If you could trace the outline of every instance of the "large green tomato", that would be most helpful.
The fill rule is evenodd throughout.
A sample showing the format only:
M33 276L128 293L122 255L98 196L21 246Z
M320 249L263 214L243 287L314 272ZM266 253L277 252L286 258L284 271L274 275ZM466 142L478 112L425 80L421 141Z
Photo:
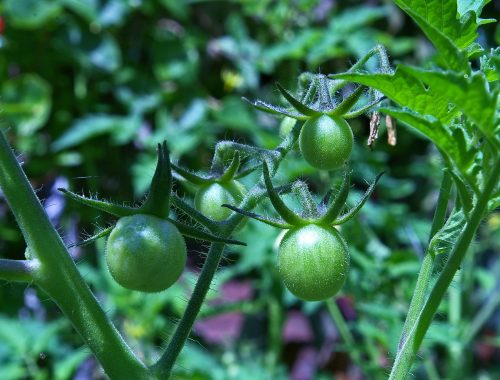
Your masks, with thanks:
M333 170L342 167L349 158L351 154L353 146L353 133L348 123L343 119L339 117L333 117L323 114L311 118L304 123L299 138L299 144L301 152L307 162L312 166L318 169L327 170Z
M350 262L347 245L336 229L329 226L321 226L312 224L289 230L282 239L278 253L278 269L285 286L296 296L307 301L315 301L324 300L333 296L340 290L346 279L349 270Z
M112 231L108 239L106 247L106 261L112 277L121 285L128 289L146 292L158 292L166 289L176 282L184 269L187 255L185 241L178 229L169 221L150 215L141 214L120 218Z
M231 180L227 182L216 182L200 187L195 195L194 204L196 209L206 216L216 221L222 221L228 218L233 213L230 209L220 206L224 204L238 205L243 198L246 191L245 187L239 182L235 180Z

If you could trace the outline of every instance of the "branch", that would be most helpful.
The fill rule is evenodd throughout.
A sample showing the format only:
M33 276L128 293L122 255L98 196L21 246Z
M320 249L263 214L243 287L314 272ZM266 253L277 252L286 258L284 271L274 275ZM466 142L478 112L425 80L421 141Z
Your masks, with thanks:
M39 269L39 264L38 260L18 260L0 259L0 279L8 281L23 282L33 282L33 273Z

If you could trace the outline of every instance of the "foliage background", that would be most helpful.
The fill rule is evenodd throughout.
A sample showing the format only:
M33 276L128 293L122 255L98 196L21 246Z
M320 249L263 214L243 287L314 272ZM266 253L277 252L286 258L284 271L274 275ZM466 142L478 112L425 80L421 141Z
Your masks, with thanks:
M434 50L410 20L390 2L315 0L275 1L73 0L5 0L0 3L0 119L50 217L68 243L73 243L110 222L103 216L63 200L56 190L59 186L123 202L140 201L154 171L156 143L168 140L173 159L194 170L207 169L215 143L223 138L273 148L280 140L280 121L253 110L241 97L280 101L273 82L295 89L297 76L304 71L328 73L342 72L377 43L386 45L392 61L431 66ZM249 246L229 249L193 336L176 367L176 377L190 379L267 379L385 378L388 373L430 229L430 222L441 175L441 163L433 146L400 125L397 147L387 145L383 129L373 152L365 146L369 120L364 116L351 122L357 143L352 158L354 181L351 202L366 188L366 183L382 170L389 171L358 218L341 227L351 251L352 267L348 282L337 299L326 303L301 303L283 288L276 274L275 261L278 230L250 221L237 237ZM416 378L496 378L500 377L499 296L500 215L494 213L483 225L469 257L455 281L422 348L422 359L415 367ZM0 379L34 379L100 378L99 366L52 302L35 287L0 283ZM71 251L96 295L139 354L154 359L183 310L203 259L204 245L189 240L189 266L179 283L164 293L147 295L122 289L111 280L103 261L104 241ZM295 153L285 161L275 182L282 183L302 177L319 196L340 180L338 173L315 172ZM0 257L22 259L25 248L22 237L0 194ZM484 47L499 45L499 25L489 24L480 29L480 42ZM175 190L189 198L194 193L192 188L178 181ZM348 325L355 343L345 345L342 320ZM489 3L482 18L492 17L497 9ZM265 203L262 212L271 212Z

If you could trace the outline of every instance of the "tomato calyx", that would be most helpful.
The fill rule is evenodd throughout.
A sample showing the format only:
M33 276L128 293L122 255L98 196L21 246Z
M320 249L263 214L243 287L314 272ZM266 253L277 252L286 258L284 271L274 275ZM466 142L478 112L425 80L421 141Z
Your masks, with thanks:
M252 218L273 226L288 229L313 224L324 226L330 226L343 224L353 218L360 210L369 198L373 192L377 183L385 172L378 174L363 196L353 208L341 215L345 205L349 191L350 185L350 170L346 168L344 172L344 178L339 190L333 201L329 201L334 190L329 191L322 201L317 205L314 202L311 194L304 182L297 182L292 185L292 189L298 197L304 209L303 213L298 213L290 209L281 198L272 183L268 166L265 160L262 165L263 177L268 196L274 208L280 217L279 219L261 216L238 208L233 205L225 204L223 206Z
M235 203L240 203L243 199L246 193L246 189L241 183L236 180L243 175L237 171L239 171L241 163L239 151L235 151L229 165L224 168L223 164L217 159L215 154L210 172L207 174L198 174L187 170L174 164L172 166L176 173L181 176L189 182L195 184L197 188L194 200L195 209L214 223L224 222L233 213L226 208L222 208L221 205L228 202ZM242 174L248 174L248 171Z
M299 90L295 96L278 83L276 85L281 94L288 103L287 107L273 105L260 100L252 101L244 99L261 111L277 115L285 116L299 120L307 120L322 114L350 119L358 116L368 111L385 98L380 92L360 85L346 95L344 88L350 83L344 80L336 79L334 75L329 75L305 73L299 76ZM372 49L349 69L348 72L362 71L366 68L366 64L372 57L377 56L379 61L377 72L386 73L391 71L386 51L380 44ZM359 101L366 90L368 101L363 104Z
M344 284L349 268L349 254L347 244L334 226L342 224L353 218L360 210L371 195L384 172L379 174L356 205L348 211L342 214L345 206L350 187L350 170L345 167L343 181L336 195L332 200L333 190L329 191L319 204L315 202L305 183L299 181L292 185L292 190L298 197L303 207L303 212L299 213L292 210L287 206L273 186L268 165L265 160L262 165L263 180L269 199L280 218L270 218L246 211L232 205L226 204L222 206L272 226L288 230L280 243L278 251L278 266L279 272L286 287L299 298L308 301L315 301L327 299L337 293Z
M66 189L61 188L57 189L70 199L86 206L99 210L116 217L121 218L136 215L148 215L157 217L168 221L174 225L179 230L181 234L195 239L239 245L246 245L245 243L235 240L225 238L212 234L209 228L203 230L193 226L182 223L169 217L170 206L172 202L172 174L169 154L166 142L162 144L158 144L158 160L155 172L152 179L149 192L144 202L139 207L132 207L118 204L107 201L81 196ZM96 234L77 245L83 245L88 244L102 237L109 235L115 226L111 226L102 230ZM177 199L172 203L179 203Z

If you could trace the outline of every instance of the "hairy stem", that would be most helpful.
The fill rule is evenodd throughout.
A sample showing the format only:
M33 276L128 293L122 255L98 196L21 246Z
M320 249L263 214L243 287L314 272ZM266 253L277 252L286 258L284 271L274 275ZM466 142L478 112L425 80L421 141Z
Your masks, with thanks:
M330 299L325 302L330 315L333 320L346 347L349 351L351 355L353 362L361 369L365 369L365 362L362 358L359 351L355 345L355 340L337 304L335 299Z
M190 299L184 313L171 338L164 353L160 358L151 368L152 372L160 378L165 379L171 376L172 369L190 333L201 308L213 278L216 272L222 256L225 244L221 243L213 243L208 252L207 257ZM280 162L293 147L298 138L302 124L297 123L292 130L278 147L273 151L266 151L266 154L276 156L274 163L276 169ZM252 210L260 200L264 199L263 182L262 179L249 191L239 206L243 210L248 211ZM225 237L229 237L243 218L242 214L234 213L223 225L219 227L218 235ZM217 145L220 153L229 148L239 151L241 144L229 143ZM216 152L215 156L219 156Z
M438 307L463 259L488 206L488 201L498 182L500 175L500 157L494 162L493 170L490 175L482 193L472 211L469 219L464 229L457 242L453 248L448 259L419 315L418 319L412 327L405 342L400 348L396 357L389 379L400 380L406 378L410 371L415 356L428 329L436 312Z
M399 345L400 348L404 344L409 332L415 323L422 308L431 278L434 261L434 254L427 249L425 254L417 280L416 285L404 325ZM437 232L445 224L446 211L451 191L452 179L449 171L445 171L443 175L440 192L438 197L436 210L434 215L429 238L429 243Z
M60 237L51 224L41 204L35 194L25 174L18 163L2 132L0 132L0 185L28 245L40 263L39 269L32 272L34 283L42 288L57 304L70 320L75 328L100 362L110 378L128 378L145 379L149 378L146 367L137 359L108 318L87 286L66 249Z
M170 376L172 368L186 341L203 303L211 283L219 264L223 253L224 247L224 243L213 243L210 248L204 265L186 309L180 323L178 324L165 352L158 361L151 369L156 372L159 378L168 379Z
M0 259L0 280L23 282L33 282L33 273L39 268L39 264L37 260L18 260Z

